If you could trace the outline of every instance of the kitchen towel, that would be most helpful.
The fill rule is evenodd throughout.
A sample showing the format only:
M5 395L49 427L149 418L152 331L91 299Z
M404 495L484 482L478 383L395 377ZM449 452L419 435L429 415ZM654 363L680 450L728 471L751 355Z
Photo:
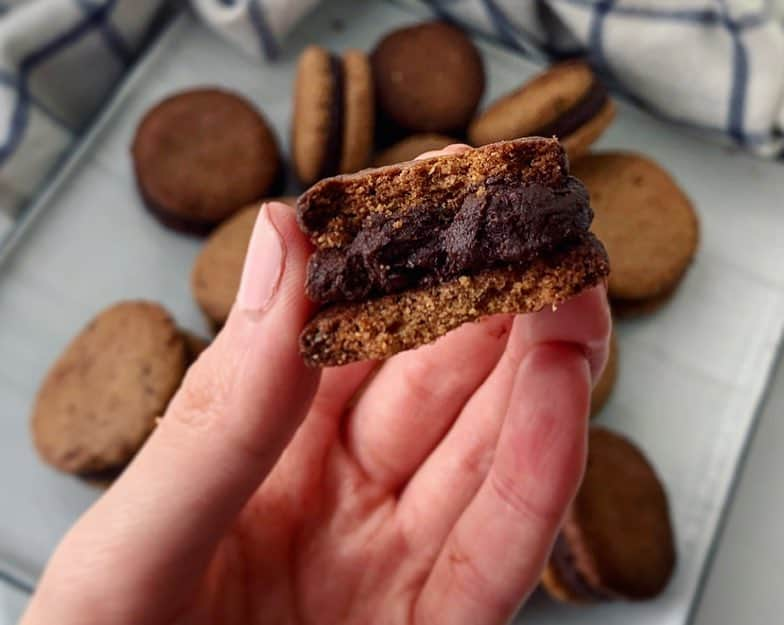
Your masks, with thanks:
M783 0L426 0L433 14L489 35L515 50L543 59L585 55L615 88L650 111L681 124L702 129L764 156L777 156L781 152L784 123L784 32L781 21ZM86 125L133 60L164 0L8 0L0 3L0 215L0 236ZM191 0L196 11L212 27L246 53L273 63L286 34L304 14L316 7L320 0Z

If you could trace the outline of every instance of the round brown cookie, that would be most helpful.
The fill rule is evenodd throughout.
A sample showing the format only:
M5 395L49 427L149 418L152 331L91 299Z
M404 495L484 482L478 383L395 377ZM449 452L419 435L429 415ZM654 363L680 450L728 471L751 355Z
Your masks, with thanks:
M614 331L610 338L609 350L607 363L603 373L599 379L592 392L590 414L591 418L595 417L600 411L606 403L610 396L615 385L618 373L618 342Z
M481 55L473 43L460 29L442 22L430 22L398 29L386 35L376 46L371 58L376 88L377 103L383 115L397 125L413 132L429 132L460 133L473 117L485 87L485 75Z
M587 602L617 599L640 600L653 598L664 590L672 574L676 560L674 541L666 493L654 469L639 449L626 438L602 428L594 427L590 432L587 465L584 480L574 501L568 512L542 580L545 589L556 599L572 602Z
M42 458L60 470L77 474L93 474L124 466L138 450L154 427L156 417L162 413L181 382L187 364L184 338L168 313L158 304L141 301L129 301L116 304L97 315L71 342L49 371L38 392L31 418L31 428L35 445Z
M205 233L243 206L267 195L281 174L281 159L274 135L263 117L241 96L224 91L206 88L186 91L165 99L147 113L138 127L132 148L137 184L148 207L165 225L180 230L197 233Z
M556 135L562 143L571 159L577 158L598 138L614 117L614 105L588 65L581 61L567 61L555 65L489 106L471 125L468 132L470 142L474 145L483 145L497 141L535 135L548 136Z
M458 140L447 136L434 133L424 133L412 135L402 140L377 154L372 161L372 167L380 167L399 163L411 160L426 152L434 150L439 150L453 144L459 143Z
M261 204L254 204L244 208L214 231L206 241L195 261L191 275L192 294L199 307L213 324L216 331L225 323L235 299L248 246L252 232ZM294 207L297 198L291 197L273 199Z
M372 146L374 127L373 85L369 61L363 51L347 50L341 59L321 47L310 45L300 56L294 90L294 110L292 122L292 160L299 181L306 186L322 178L358 170L367 164Z
M691 202L670 175L650 159L636 154L620 152L607 152L587 155L573 163L572 174L582 180L588 189L595 214L592 229L605 244L611 263L608 292L611 299L633 302L648 301L673 291L689 266L697 249L699 236L698 219Z

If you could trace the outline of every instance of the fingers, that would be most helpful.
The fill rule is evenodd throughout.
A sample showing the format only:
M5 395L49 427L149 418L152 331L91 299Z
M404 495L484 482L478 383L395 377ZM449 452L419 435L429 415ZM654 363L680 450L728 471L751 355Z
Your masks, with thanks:
M271 202L262 208L251 241L237 301L222 332L192 367L156 431L125 473L80 523L75 532L106 543L105 550L119 560L138 563L124 578L150 587L150 580L179 579L183 570L199 572L215 544L278 459L306 413L318 382L318 372L305 367L298 351L298 336L312 310L303 295L308 246L287 206ZM143 552L145 558L132 557Z
M512 320L511 316L497 316L476 324L468 324L443 337L435 343L394 357L384 365L359 399L346 424L346 445L367 476L390 490L396 490L407 481L448 430L465 403L494 367L503 350Z
M451 154L458 154L473 149L472 147L466 144L452 144L440 150L434 150L428 151L416 157L414 160L421 160L429 158Z
M587 419L591 386L590 367L583 350L570 343L544 343L532 347L525 357L515 378L508 409L490 471L477 493L451 531L423 589L416 608L416 622L447 622L451 624L492 625L506 623L537 583L565 511L577 489L584 465L586 450Z
M494 370L467 403L451 430L409 482L400 498L397 512L404 531L415 548L425 553L436 553L459 516L474 496L487 475L510 401L510 397L518 371L525 355L536 345L561 342L576 345L597 370L603 367L611 321L604 288L598 287L563 304L554 313L550 308L531 315L517 316L502 356ZM434 509L440 513L431 514Z

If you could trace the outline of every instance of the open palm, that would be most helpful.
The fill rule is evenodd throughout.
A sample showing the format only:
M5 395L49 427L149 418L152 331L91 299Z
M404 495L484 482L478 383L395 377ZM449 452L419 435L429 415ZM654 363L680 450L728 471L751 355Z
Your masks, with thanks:
M267 624L438 623L500 624L507 621L537 582L563 513L576 490L583 467L590 385L603 366L610 321L602 286L550 311L520 317L500 316L460 328L431 346L396 356L382 365L360 363L319 373L305 368L297 352L297 335L312 311L301 292L308 249L286 207L271 203L265 211L285 247L283 267L271 304L255 308L243 289L226 327L190 371L156 432L122 477L71 530L51 560L23 623ZM253 251L266 236L263 222L256 229L243 280L256 279L264 255Z

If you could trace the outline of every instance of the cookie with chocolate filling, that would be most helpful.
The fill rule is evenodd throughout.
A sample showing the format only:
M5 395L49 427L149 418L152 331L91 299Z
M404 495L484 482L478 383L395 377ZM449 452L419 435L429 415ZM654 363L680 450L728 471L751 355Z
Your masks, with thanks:
M672 575L677 560L666 492L657 474L642 452L626 438L602 428L594 427L590 432L587 465L584 480L575 499L568 512L562 529L556 541L542 580L543 586L553 598L569 603L588 603L620 599L631 600L652 599L663 591Z
M323 48L313 45L305 49L300 56L294 90L294 112L292 122L292 159L298 178L302 184L308 185L320 179L342 173L354 172L367 165L373 141L374 121L373 86L369 61L363 52L349 49L340 57Z
M269 194L272 188L281 181L282 165L276 139L265 119L252 105L239 95L216 89L206 88L186 91L165 99L147 113L138 127L133 143L132 152L137 185L148 209L166 226L186 232L203 234L244 206Z
M595 213L592 229L606 246L612 267L607 291L618 315L640 314L654 310L668 301L677 288L696 254L699 238L699 225L697 215L691 201L670 174L646 156L626 152L605 152L589 154L573 163L573 171L587 186Z
M191 273L191 292L197 304L215 329L219 329L226 321L235 300L239 285L244 262L254 225L260 209L261 203L255 203L244 208L216 229L206 240L195 260ZM293 196L273 199L294 207L296 200Z
M464 323L497 313L534 311L561 302L604 279L610 269L602 244L588 231L593 216L583 184L569 174L566 156L557 140L536 138L494 144L470 151L400 164L320 181L299 198L296 210L300 226L317 248L309 261L306 288L308 297L323 307L301 334L301 353L311 366L340 365L363 359L378 359L428 343Z
M389 33L379 41L371 55L371 59L375 82L377 103L383 125L391 125L405 132L433 132L462 135L475 112L485 87L485 73L481 55L471 39L456 26L437 21L403 27ZM387 128L386 135L395 135L394 130Z
M377 154L373 159L372 167L380 167L409 161L428 151L440 150L450 145L460 143L457 139L435 133L424 133L409 136Z
M471 125L468 132L470 142L474 145L479 145L526 136L558 137L572 160L578 158L599 137L613 119L615 107L606 90L587 64L581 61L567 61L553 66L518 89L504 96L488 107Z

